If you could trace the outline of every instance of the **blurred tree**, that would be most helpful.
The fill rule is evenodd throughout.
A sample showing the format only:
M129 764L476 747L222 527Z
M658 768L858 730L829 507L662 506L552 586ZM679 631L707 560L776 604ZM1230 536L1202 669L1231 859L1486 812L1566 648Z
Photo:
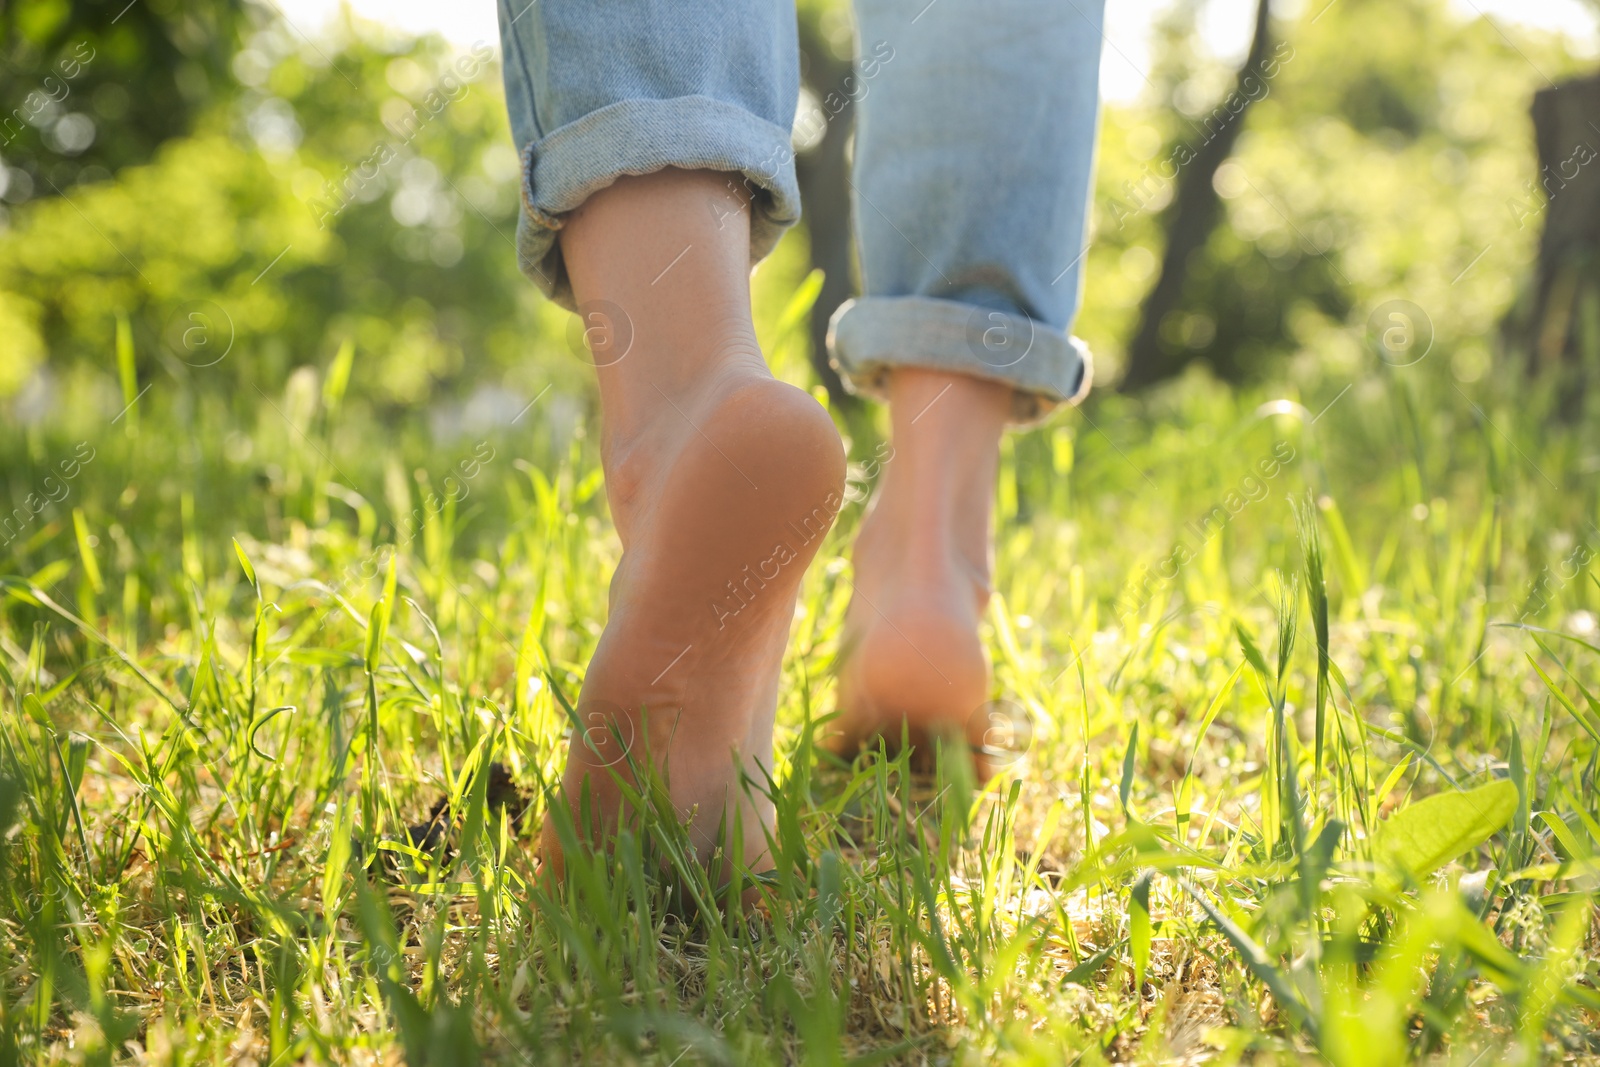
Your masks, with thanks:
M103 179L129 163L147 161L162 142L190 131L198 114L237 88L228 70L246 23L267 17L251 0L24 0L0 4L0 161L0 192L9 203L62 192L77 182Z
M1121 384L1124 389L1140 389L1177 374L1194 352L1172 337L1171 319L1177 314L1193 259L1204 248L1222 215L1222 202L1213 184L1218 170L1232 153L1251 105L1265 95L1266 69L1271 47L1271 0L1258 0L1252 40L1246 57L1235 76L1233 88L1207 117L1199 133L1199 142L1169 157L1178 169L1175 194L1163 220L1165 248L1156 280L1141 308L1138 326L1128 348L1126 371Z
M1539 165L1537 181L1528 183L1528 198L1521 205L1531 212L1535 199L1542 196L1546 206L1530 303L1520 329L1533 371L1582 363L1586 353L1590 366L1580 368L1580 375L1600 372L1600 306L1600 120L1600 73L1551 85L1535 93L1531 110Z
M1162 316L1143 315L1145 331L1155 325L1161 375L1198 364L1231 381L1312 372L1301 355L1318 348L1345 363L1376 358L1365 332L1370 312L1385 300L1406 299L1423 311L1419 322L1464 381L1478 380L1492 362L1495 331L1516 295L1516 274L1535 251L1537 207L1507 211L1532 167L1532 138L1523 138L1526 102L1536 88L1586 67L1560 37L1464 17L1446 0L1338 0L1308 5L1297 19L1278 21L1261 83L1251 86L1195 51L1193 22L1170 20L1159 37L1152 104L1109 114L1101 147L1098 213L1081 334L1111 354L1135 336L1162 258L1182 276L1176 300ZM1205 240L1179 262L1165 242L1180 179L1232 94L1252 94L1247 126L1197 195L1220 197L1222 212ZM1330 331L1342 336L1338 346L1321 347Z
M426 399L446 405L477 386L530 394L564 374L581 382L584 365L562 352L540 361L529 357L560 335L566 314L540 304L515 266L518 159L509 137L490 44L459 53L436 37L413 39L376 26L344 25L312 45L282 19L252 24L206 106L192 115L193 133L172 138L107 179L13 206L0 246L0 399L22 388L45 359L50 391L71 393L104 385L118 315L130 321L140 383L173 378L259 403L258 389L274 395L297 366L324 361L348 338L357 346L352 389L389 414ZM494 402L514 414L521 402L507 393ZM115 412L123 405L113 395L92 406Z
M119 314L130 321L140 386L170 378L259 407L297 367L325 362L345 339L357 345L352 392L391 418L421 401L455 419L481 393L515 412L549 383L571 398L587 395L588 369L567 351L569 316L538 299L513 265L519 167L490 63L383 27L345 23L312 42L267 10L248 3L233 28L239 44L179 131L145 156L120 148L98 118L92 153L55 154L33 122L1 154L15 164L25 146L81 168L67 198L46 194L0 209L0 418L40 419L54 398L103 422L123 407L111 353ZM1490 342L1538 236L1536 199L1524 222L1506 208L1533 167L1524 109L1535 88L1588 69L1556 39L1458 17L1445 0L1339 0L1280 27L1264 84L1246 84L1250 122L1206 184L1221 201L1219 222L1185 261L1180 301L1161 321L1161 340L1176 362L1207 365L1226 378L1311 375L1325 361L1342 372L1364 357L1360 330L1371 306L1401 296L1427 309L1450 368L1472 382L1493 364ZM1163 233L1185 152L1219 129L1236 72L1195 54L1193 27L1170 25L1151 73L1159 98L1108 107L1101 142L1086 298L1076 329L1113 363L1131 336L1163 251ZM808 95L795 126L812 260L829 278L812 323L819 377L827 317L852 286L845 156L852 94L848 8L839 0L800 0ZM235 345L220 364L174 343L172 327L206 300L225 311ZM58 51L39 54L43 66L72 77L65 107L73 112L89 71L55 67L80 41L52 21ZM129 86L129 128L165 130L164 120ZM116 49L91 40L90 72ZM780 256L783 286L800 265ZM798 261L807 234L788 244ZM0 15L18 25L21 7Z
M798 145L796 167L812 267L824 271L824 281L810 315L811 365L835 406L850 407L855 402L828 361L826 338L832 313L854 293L848 150L854 125L854 107L857 94L853 58L854 37L845 8L827 0L814 0L797 4L802 80L806 91L796 125Z

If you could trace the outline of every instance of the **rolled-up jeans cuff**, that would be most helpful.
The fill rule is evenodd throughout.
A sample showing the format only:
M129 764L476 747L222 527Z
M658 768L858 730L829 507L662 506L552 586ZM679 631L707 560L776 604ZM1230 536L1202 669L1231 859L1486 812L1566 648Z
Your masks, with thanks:
M644 175L670 167L731 172L726 204L708 203L707 211L720 218L749 204L752 266L772 250L786 228L799 220L800 196L794 171L790 132L734 105L702 95L667 99L629 99L610 104L562 126L523 148L522 206L517 231L519 267L559 305L572 309L575 300L556 236L566 217L592 194L626 175Z
M1092 358L1083 341L1026 316L973 304L921 296L885 297L870 296L844 303L831 319L828 341L832 364L852 391L886 400L889 372L901 366L961 373L1014 386L1012 420L1020 425L1039 421L1060 403L1076 404L1089 392L1092 376Z

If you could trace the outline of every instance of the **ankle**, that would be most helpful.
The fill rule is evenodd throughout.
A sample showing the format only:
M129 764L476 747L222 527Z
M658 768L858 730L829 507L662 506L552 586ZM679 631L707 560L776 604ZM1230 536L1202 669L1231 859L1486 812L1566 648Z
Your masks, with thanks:
M860 527L851 555L858 580L874 588L894 588L911 597L970 600L975 617L981 614L992 595L990 555L986 528L981 536L957 537L947 522L919 521L909 508L896 507L895 495L887 492L876 499Z
M600 370L601 397L600 458L614 519L625 513L646 485L658 477L719 397L749 380L772 378L756 343L753 330L735 323L719 328L707 327L705 347L689 351L676 346L655 346L633 354L633 366L620 365Z
M602 408L602 462L625 477L628 468L645 464L633 457L665 428L670 429L725 378L766 372L755 338L749 299L749 229L704 213L705 199L722 191L725 174L669 168L646 175L625 177L592 195L567 221L559 236L574 295L586 326L585 339L603 344L594 354Z
M1011 409L1010 387L964 375L907 369L895 372L890 384L893 452L857 542L857 556L868 570L902 576L907 584L923 584L940 575L947 587L957 576L969 584L979 611L991 594L990 522L998 470L999 441Z

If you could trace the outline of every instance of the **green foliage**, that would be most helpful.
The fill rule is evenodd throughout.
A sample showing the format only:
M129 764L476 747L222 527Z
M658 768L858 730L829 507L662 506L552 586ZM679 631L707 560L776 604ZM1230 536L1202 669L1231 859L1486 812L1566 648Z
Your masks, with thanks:
M267 5L241 0L144 0L106 4L97 0L26 0L0 7L0 155L12 171L0 178L6 200L19 203L33 196L55 196L79 183L103 180L127 164L146 161L163 141L188 133L197 115L231 96L235 88L230 68L243 33L271 18Z
M1594 1057L1599 1006L1594 891L1600 845L1596 421L1558 422L1552 384L1486 376L1488 329L1512 297L1530 237L1507 207L1531 161L1520 141L1527 55L1560 70L1553 44L1448 20L1435 5L1342 2L1304 27L1236 162L1254 185L1235 195L1192 314L1214 315L1215 342L1271 382L1233 390L1198 374L1140 401L1102 392L1083 413L1010 437L1002 453L996 598L984 628L999 695L1032 717L1028 760L979 790L957 755L933 782L882 756L843 765L816 745L851 584L847 548L884 455L868 417L854 428L851 502L806 579L780 689L775 779L778 869L767 876L694 864L661 782L630 754L639 822L609 857L571 850L564 880L541 879L532 854L541 821L575 843L567 811L547 804L620 549L605 512L585 364L565 352L565 316L535 303L511 262L516 185L492 73L483 70L321 228L341 184L457 61L438 45L352 31L322 59L274 23L250 29L238 87L196 106L188 131L107 176L13 207L0 248L0 546L0 1006L0 1062L384 1062L1083 1063L1218 1058L1349 1064ZM801 230L753 278L758 332L781 375L805 382L804 321L820 286L804 269ZM1148 210L1093 247L1084 333L1113 354L1139 294ZM1372 301L1400 292L1433 315L1434 350L1407 368L1372 359L1362 327ZM1155 108L1108 117L1100 202L1105 205L1183 122ZM530 404L519 421L466 415L460 397L501 388ZM1208 76L1175 51L1155 81L1171 91ZM522 791L496 792L493 764Z
M141 384L160 376L224 394L279 388L296 365L329 359L346 342L364 357L354 363L355 389L374 404L407 405L504 374L502 389L531 396L530 382L554 372L579 383L581 368L565 357L539 365L536 353L553 342L563 348L564 313L540 305L514 264L517 164L487 47L455 55L438 42L391 40L351 27L345 48L329 53L303 42L289 26L275 22L253 32L235 65L249 81L196 116L194 130L105 179L15 208L0 248L0 317L14 327L0 335L8 371L0 375L0 393L15 393L48 350L52 375L71 391L88 386L78 374L103 364L119 315L128 316Z
M1162 338L1176 352L1187 351L1227 379L1252 379L1276 374L1286 358L1302 353L1300 373L1349 369L1370 356L1365 322L1378 302L1400 296L1422 306L1464 380L1483 378L1495 356L1497 325L1518 295L1537 240L1543 197L1527 186L1535 176L1528 109L1533 90L1586 68L1557 40L1524 33L1508 36L1485 18L1466 22L1443 0L1343 0L1305 5L1295 18L1274 22L1278 42L1269 65L1258 74L1244 134L1214 183L1226 207L1226 221L1188 267L1181 308L1162 323ZM1102 134L1094 245L1089 252L1083 334L1099 352L1116 357L1161 255L1158 222L1170 203L1181 164L1216 128L1215 112L1229 107L1232 73L1194 55L1193 5L1181 4L1150 80L1168 108L1110 111Z
M1416 801L1384 822L1374 841L1374 852L1388 862L1400 867L1416 878L1425 878L1444 865L1477 848L1505 826L1515 812L1518 801L1518 788L1511 781L1502 779L1465 792L1442 793Z
M956 770L941 788L882 758L841 767L813 744L849 587L843 554L860 512L852 505L807 580L782 690L776 782L781 864L760 914L730 912L728 883L692 861L661 784L636 765L642 823L612 858L575 856L563 884L541 884L530 855L541 818L573 831L545 802L617 557L588 438L550 454L548 426L491 432L462 499L424 495L461 466L415 425L372 449L365 408L340 392L338 359L325 376L287 386L247 425L250 453L283 468L262 481L252 459L188 461L164 427L187 404L202 443L241 433L232 408L170 385L145 397L139 434L102 429L61 513L6 546L0 658L0 748L18 828L0 838L4 951L20 962L0 986L0 1030L34 1061L133 1041L176 1062L210 1062L245 1040L260 1058L344 1058L374 1044L420 1063L457 1057L734 1062L916 1061L939 1046L978 1060L1060 1063L1231 1049L1271 1059L1316 1052L1339 1064L1584 1050L1594 1024L1592 896L1596 744L1585 719L1600 660L1581 635L1600 591L1559 542L1542 608L1519 627L1486 628L1536 580L1550 530L1595 510L1593 493L1556 493L1585 454L1531 391L1487 415L1530 461L1487 490L1491 449L1463 447L1478 411L1458 396L1420 438L1352 403L1309 427L1255 414L1265 394L1172 399L1167 408L1100 407L1087 434L1063 424L1020 437L1005 472L998 598L988 628L1000 690L1035 715L1034 743L1019 777L973 795ZM1133 617L1117 614L1124 589L1273 446L1287 439L1296 457ZM1449 494L1410 512L1408 463L1374 477L1365 455L1405 447ZM1062 499L1015 461L1042 439L1073 459L1073 494ZM533 804L519 820L491 801L482 767L506 765ZM1363 378L1358 390L1434 389L1443 363ZM442 842L418 848L405 831L443 800L451 816ZM803 277L795 261L759 317L781 322ZM47 463L73 450L68 426L31 433ZM1328 692L1321 768L1311 740L1325 656ZM282 418L303 390L308 443ZM1530 626L1571 637L1558 660ZM1319 572L1320 544L1342 544L1333 566ZM1313 486L1322 494L1313 512L1292 507Z

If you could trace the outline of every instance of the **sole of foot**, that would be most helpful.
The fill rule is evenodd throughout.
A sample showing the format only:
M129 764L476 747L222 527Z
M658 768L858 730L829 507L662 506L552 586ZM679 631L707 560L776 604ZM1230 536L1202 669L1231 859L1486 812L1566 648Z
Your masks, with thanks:
M718 376L697 394L668 399L656 428L615 460L616 481L628 494L624 553L610 588L610 615L585 677L563 785L572 812L586 787L598 826L589 828L589 840L599 840L639 815L623 811L622 785L635 783L634 768L653 766L661 773L676 813L690 820L690 839L700 859L742 848L741 863L758 871L766 858L772 806L762 794L770 773L773 722L783 655L801 580L841 505L846 462L840 438L827 414L807 393L772 378L763 368L742 368ZM559 838L547 822L542 851L558 872L562 863Z

